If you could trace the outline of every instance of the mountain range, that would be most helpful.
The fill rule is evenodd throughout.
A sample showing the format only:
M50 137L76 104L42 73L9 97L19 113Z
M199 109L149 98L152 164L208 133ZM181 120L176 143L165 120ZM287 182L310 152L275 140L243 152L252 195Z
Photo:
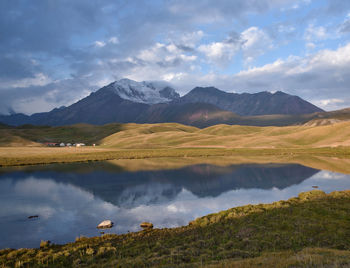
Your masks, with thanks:
M152 123L175 122L203 127L220 123L251 125L285 125L307 121L316 116L305 116L324 112L323 110L297 96L293 96L279 91L272 93L266 91L253 94L246 93L240 94L224 92L214 87L197 87L182 97L172 88L164 82L138 82L128 79L121 79L103 87L90 95L67 107L56 108L49 112L37 113L30 116L22 114L0 115L0 122L14 126L26 124L59 126L78 123L103 124L115 122L126 123L132 122L139 123Z

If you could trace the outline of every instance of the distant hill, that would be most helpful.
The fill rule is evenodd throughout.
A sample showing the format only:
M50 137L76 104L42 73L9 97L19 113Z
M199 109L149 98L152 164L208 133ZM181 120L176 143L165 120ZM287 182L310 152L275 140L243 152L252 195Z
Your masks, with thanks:
M75 103L67 107L56 108L49 112L37 113L30 116L22 114L17 114L6 116L0 116L0 122L9 125L16 126L25 124L58 126L82 123L100 125L117 122L122 123L151 123L174 122L201 127L219 124L233 124L266 126L273 125L280 126L294 124L303 124L317 115L309 116L313 113L322 112L321 109L296 96L292 96L281 92L272 93L264 92L253 94L244 93L240 94L228 93L212 87L206 88L196 88L182 97L173 89L163 82L137 82L127 79L122 79L104 87Z
M0 129L0 146L36 146L44 142L83 142L89 145L95 143L100 145L105 148L130 149L145 149L190 148L206 147L213 148L310 148L325 147L350 146L350 122L343 122L324 126L310 126L304 125L281 127L264 127L229 125L220 124L202 129L175 123L149 124L137 124L133 123L125 124L110 124L99 126L80 124L68 126L52 127L29 127L24 128L20 127L5 129Z
M81 142L90 144L94 143L107 136L122 130L124 125L118 124L110 124L99 126L84 124L74 124L76 125L54 127L46 126L35 126L27 125L16 127L6 128L0 129L0 146L25 146L38 145L45 142L54 142L58 143L62 142L67 143L74 143Z
M265 92L261 92L253 94L246 93L240 94L224 92L214 87L197 87L176 101L180 103L206 103L214 105L223 110L230 111L236 114L244 116L258 115L283 114L293 115L300 114L308 114L316 112L323 112L323 110L297 96L293 96L279 91L275 93Z
M268 127L217 125L202 129L176 124L156 124L152 125L148 124L127 124L125 128L121 131L108 136L99 142L105 146L122 149L168 148L178 147L185 148L205 147L226 148L310 148L323 147L350 146L350 122L343 122L325 126L317 126L315 127L309 126Z
M1 123L0 124L0 129L4 129L11 128L11 127L5 124Z

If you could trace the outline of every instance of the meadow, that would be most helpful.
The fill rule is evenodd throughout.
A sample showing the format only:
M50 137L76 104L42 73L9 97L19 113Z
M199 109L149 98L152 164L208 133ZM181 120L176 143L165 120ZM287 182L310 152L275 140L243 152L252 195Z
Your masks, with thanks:
M342 122L323 126L312 126L264 127L218 125L202 129L175 123L151 124L110 124L102 126L95 126L83 124L61 127L37 127L29 126L17 128L6 128L0 129L0 166L43 164L122 159L140 159L166 157L198 157L221 156L277 156L310 155L349 158L350 154L350 122ZM66 143L83 142L89 145L95 143L96 147L88 146L84 148L69 147L59 148L51 148L43 146L43 142L62 142Z

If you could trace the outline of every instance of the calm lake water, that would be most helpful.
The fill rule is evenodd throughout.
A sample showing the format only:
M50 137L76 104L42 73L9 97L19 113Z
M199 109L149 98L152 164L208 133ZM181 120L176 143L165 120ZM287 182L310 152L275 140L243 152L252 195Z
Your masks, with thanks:
M234 165L223 167L204 164L189 166L180 169L130 172L106 162L94 163L53 165L13 169L0 169L0 248L38 247L41 240L50 240L55 243L65 243L73 241L80 235L89 236L101 235L96 227L102 220L109 219L115 223L114 227L105 232L112 233L123 233L140 230L139 224L144 221L151 221L156 228L181 226L198 217L229 208L249 204L268 203L297 196L299 192L312 190L315 185L327 192L338 190L350 189L350 175L318 170L296 164L250 164ZM31 215L40 215L35 219L27 219Z

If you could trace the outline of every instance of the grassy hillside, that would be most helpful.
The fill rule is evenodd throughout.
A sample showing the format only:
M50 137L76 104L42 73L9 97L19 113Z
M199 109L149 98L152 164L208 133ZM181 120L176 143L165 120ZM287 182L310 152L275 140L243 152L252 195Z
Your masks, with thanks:
M101 140L100 144L106 147L110 147L126 149L168 148L177 147L185 148L196 147L237 148L306 148L325 147L350 146L350 122L343 122L324 126L300 126L278 127L260 127L228 125L217 125L203 129L199 129L178 124L143 124L139 125L133 124L126 124L123 130L107 137Z
M250 205L234 208L199 218L191 222L187 226L169 229L157 229L119 235L104 235L92 238L77 238L76 242L60 246L41 243L41 249L24 249L14 250L8 249L0 251L0 262L3 267L25 266L32 267L137 267L172 267L176 266L199 267L210 265L210 267L256 267L257 265L265 267L341 267L350 265L350 191L334 192L328 195L321 191L302 192L298 197L269 204Z
M41 126L25 125L18 127L6 127L0 128L0 146L18 146L17 140L21 140L21 146L31 145L45 142L61 142L68 143L83 142L89 144L94 143L107 136L123 129L123 124L109 124L101 126L98 126L86 124L77 124L75 125L59 127Z
M350 122L342 122L336 124L321 126L258 127L244 126L218 125L202 129L175 123L153 124L112 124L101 126L95 126L83 124L63 127L37 127L27 126L19 128L12 128L0 129L0 143L3 147L0 151L0 166L71 162L98 160L129 159L137 159L161 157L198 157L244 155L317 155L350 157ZM83 142L88 144L97 143L98 147L76 148L50 148L42 146L40 142L44 141L63 142Z
M322 126L305 125L299 126L277 127L261 127L230 125L217 125L202 129L175 123L147 124L109 124L101 126L82 124L60 127L38 127L29 125L15 128L4 128L0 129L0 146L38 146L44 142L83 142L87 144L97 143L106 147L111 147L123 149L134 149L186 147L200 147L235 148L239 147L248 148L286 148L315 147L350 146L350 122L340 122L340 123Z

